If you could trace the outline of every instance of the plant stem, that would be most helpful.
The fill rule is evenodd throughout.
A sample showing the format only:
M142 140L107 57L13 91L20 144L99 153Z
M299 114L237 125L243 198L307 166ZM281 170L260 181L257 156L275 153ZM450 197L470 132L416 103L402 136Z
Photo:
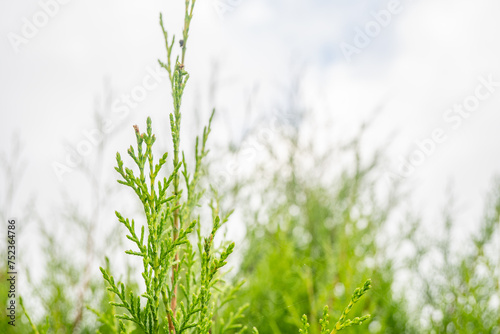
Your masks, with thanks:
M174 168L178 165L179 161L180 127L181 114L180 113L180 103L183 91L181 87L185 81L183 83L183 77L180 76L179 88L181 88L180 92L173 91L174 95L178 92L179 96L178 103L175 103L175 96L174 98L174 119L176 133L171 133L176 137L174 140ZM188 38L190 23L193 15L193 11L196 0L186 0L185 5L185 16L183 34L183 41L181 45L182 49L181 66L180 70L182 70L184 66L186 50L186 46ZM171 309L175 317L175 315L177 304L177 291L178 289L176 281L176 276L179 269L179 253L176 251L175 258L175 264L172 268L172 286ZM176 208L174 212L174 224L173 241L177 240L180 226L179 202L177 199L176 204ZM179 191L179 173L176 171L174 178L174 194L178 199ZM175 334L175 329L172 320L169 316L169 328L171 333ZM176 87L174 83L173 87L175 91ZM176 64L176 71L178 65Z

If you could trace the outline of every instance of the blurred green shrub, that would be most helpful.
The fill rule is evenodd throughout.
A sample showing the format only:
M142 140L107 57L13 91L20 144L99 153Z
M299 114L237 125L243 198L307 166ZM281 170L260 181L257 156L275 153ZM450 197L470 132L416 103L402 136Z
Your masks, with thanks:
M473 234L456 233L457 228L454 202L450 201L444 215L444 232L442 237L428 234L417 220L413 232L409 233L408 238L414 248L416 255L408 260L408 267L414 275L413 285L418 289L417 299L408 301L410 307L417 310L415 322L419 324L422 332L445 333L500 333L500 180L495 182L482 220L477 225Z
M247 231L241 266L236 278L248 280L243 288L241 300L250 304L246 317L247 326L255 326L263 333L294 333L301 324L301 315L306 314L312 325L308 331L314 334L322 332L318 320L322 317L324 305L334 306L332 316L338 319L343 306L349 303L351 290L371 276L373 282L373 290L365 299L353 308L353 313L371 312L370 331L376 333L410 333L414 331L410 325L403 300L395 297L392 289L394 270L391 260L385 256L386 248L380 240L385 224L395 205L394 193L381 199L376 194L376 188L383 180L383 172L379 162L380 156L376 155L369 159L361 159L360 148L361 133L344 151L352 163L339 171L336 177L331 177L340 166L332 156L317 156L311 146L301 145L300 130L275 134L272 145L260 153L262 160L248 178L242 178L233 189ZM368 330L364 327L348 329L353 333L364 333Z

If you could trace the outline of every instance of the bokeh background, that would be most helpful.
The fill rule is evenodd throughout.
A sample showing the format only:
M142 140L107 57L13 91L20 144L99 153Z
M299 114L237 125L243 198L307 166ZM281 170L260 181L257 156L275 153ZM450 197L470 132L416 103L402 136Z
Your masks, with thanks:
M395 226L411 212L419 215L419 223L430 234L448 233L438 226L444 207L453 213L452 243L456 248L478 229L495 176L500 172L498 153L500 138L500 19L500 3L493 0L388 1L296 0L199 0L196 6L185 68L192 74L184 100L183 132L200 132L213 107L217 109L212 134L213 172L221 189L229 189L249 171L234 172L227 157L245 146L253 149L241 166L259 165L265 145L280 147L275 125L284 123L304 133L312 150L323 156L353 139L365 125L360 155L367 158L381 150L384 157L376 193L387 194L397 182L404 197L389 220ZM44 237L39 232L41 226L62 246L86 234L81 231L109 234L118 226L112 215L122 201L122 195L95 194L96 185L113 184L114 151L124 151L133 138L132 124L143 124L146 117L151 115L160 132L168 133L168 116L171 106L168 80L162 75L156 60L164 57L163 39L157 14L162 11L168 29L180 36L184 1L25 1L4 0L0 4L0 106L3 128L0 133L3 173L0 180L3 222L8 217L19 218L21 256L24 268L31 270L32 281L38 281L44 271ZM99 256L74 260L97 268L106 247L98 237L95 246L80 240ZM244 220L236 207L235 222L228 227L228 236L239 241L245 238ZM326 179L350 161L340 161L325 168ZM78 228L68 227L67 219L80 213L85 217ZM104 119L108 133L99 125ZM452 208L448 205L451 196L455 200ZM27 285L27 275L20 280Z

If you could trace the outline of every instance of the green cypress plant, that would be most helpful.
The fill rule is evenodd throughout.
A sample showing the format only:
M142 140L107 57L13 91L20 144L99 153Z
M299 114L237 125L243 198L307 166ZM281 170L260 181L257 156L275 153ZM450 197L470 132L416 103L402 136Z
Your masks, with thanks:
M146 333L208 333L212 331L215 304L211 301L215 286L219 280L217 275L234 249L234 242L217 250L214 244L215 235L227 218L221 217L217 206L212 204L212 227L209 236L201 238L201 218L194 213L204 192L199 189L199 180L202 173L202 162L208 152L206 146L213 114L201 137L196 139L194 168L189 169L180 145L181 135L181 109L182 99L189 76L184 64L195 0L186 0L184 26L180 42L180 54L173 60L173 53L176 47L175 36L170 37L165 28L160 14L160 22L166 45L166 62L159 61L160 65L168 72L173 100L173 111L170 115L170 127L172 138L172 165L168 175L161 177L169 156L166 152L156 161L154 157L153 148L156 138L153 133L151 117L147 119L145 132L141 132L135 125L136 147L131 146L127 152L134 163L135 170L126 166L119 152L116 157L117 165L116 170L121 176L120 183L133 189L143 206L145 223L138 227L135 221L124 217L116 211L119 222L125 226L128 232L127 238L133 243L134 249L125 252L130 255L142 258L142 277L145 291L139 294L118 281L105 269L101 268L102 274L114 299L110 305L123 309L125 313L117 314L118 325L111 324L115 332L126 333L134 327ZM230 329L240 329L234 322L240 316L241 312L228 321Z

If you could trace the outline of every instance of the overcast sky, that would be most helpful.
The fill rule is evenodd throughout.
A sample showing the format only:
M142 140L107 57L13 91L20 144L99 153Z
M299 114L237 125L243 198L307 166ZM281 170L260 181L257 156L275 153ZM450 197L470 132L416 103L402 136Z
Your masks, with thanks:
M414 190L414 200L408 205L427 213L431 221L444 205L445 188L450 181L454 182L462 227L469 228L473 218L478 216L494 175L500 172L498 153L500 142L500 19L500 2L493 0L403 0L399 1L321 0L198 0L188 46L187 68L192 75L190 87L184 100L187 111L199 107L204 122L208 116L211 103L219 109L219 136L237 138L244 129L244 111L251 96L253 100L253 119L258 119L273 109L299 72L304 104L331 125L332 136L349 136L358 125L370 118L379 106L381 111L370 134L367 150L376 149L389 138L392 142L388 155L394 165L387 171L401 175ZM3 150L8 150L14 132L21 136L28 165L18 200L33 190L42 203L50 204L55 187L64 187L71 191L76 173L64 173L61 180L54 171L54 163L67 164L65 143L79 144L91 128L96 95L102 94L104 78L108 78L114 94L112 100L123 107L122 94L141 96L141 101L127 110L126 126L143 123L147 115L165 121L170 108L168 85L165 78L158 74L157 58L164 58L162 35L158 23L158 12L163 11L168 29L180 35L184 1L75 0L5 1L0 2L0 107L4 131L0 133ZM217 72L217 95L211 100L208 88L212 72ZM143 97L140 93L146 77L148 88ZM228 120L232 130L227 130L222 119Z

